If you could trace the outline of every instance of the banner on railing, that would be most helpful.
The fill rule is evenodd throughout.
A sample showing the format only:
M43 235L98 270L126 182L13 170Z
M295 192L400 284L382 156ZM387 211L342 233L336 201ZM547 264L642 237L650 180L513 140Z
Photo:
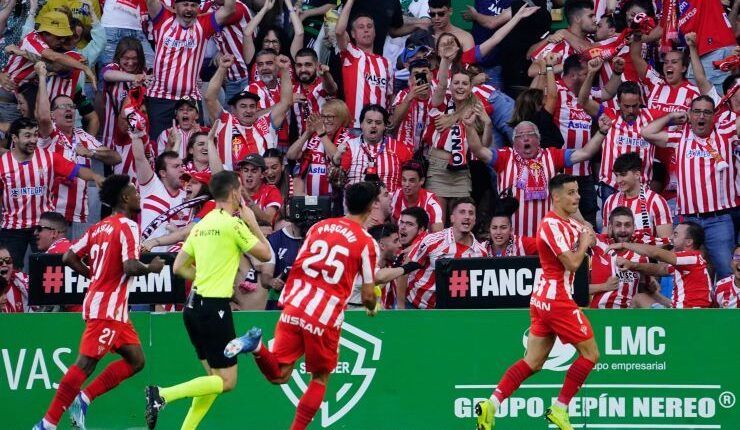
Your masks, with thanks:
M475 428L474 407L477 401L488 397L507 368L525 355L530 312L523 310L434 310L426 311L383 311L371 319L362 312L347 312L340 342L339 362L328 383L326 396L310 429L395 430L450 430ZM570 405L571 421L576 429L702 429L737 430L740 407L735 402L740 386L740 343L733 329L740 326L740 313L729 310L624 310L584 310L593 327L600 354L600 360ZM29 429L42 418L64 372L76 359L79 341L84 325L78 314L50 314L0 315L0 327L5 328L0 339L0 402L5 412L1 427L5 429ZM132 313L131 321L138 332L146 358L145 369L95 401L88 410L87 428L118 430L144 428L144 387L150 383L169 387L205 373L188 338L180 314ZM299 359L288 383L277 387L267 382L250 356L239 359L239 382L233 391L220 396L198 429L211 430L232 428L289 429L297 403L312 377ZM548 429L542 415L558 395L568 369L578 356L574 347L556 342L541 371L527 379L497 413L496 430ZM278 312L236 312L233 317L238 334L253 326L262 327L264 343L271 344ZM192 402L184 400L170 403L160 415L157 429L178 429ZM98 365L96 376L117 355L111 355ZM66 416L60 428L68 428Z
M61 254L32 254L29 259L29 305L36 306L81 304L90 283L89 279L79 274L63 264ZM145 253L141 255L141 262L147 263L157 256L165 260L165 266L159 274L152 273L134 278L129 290L129 304L176 304L183 303L185 298L185 284L183 279L174 275L172 268L176 254L170 253Z
M435 269L436 281L437 309L490 309L513 308L528 308L533 288L538 285L542 271L538 257L500 257L490 258L443 259L437 262ZM588 306L588 287L587 266L585 262L576 273L574 284L574 299L581 306Z

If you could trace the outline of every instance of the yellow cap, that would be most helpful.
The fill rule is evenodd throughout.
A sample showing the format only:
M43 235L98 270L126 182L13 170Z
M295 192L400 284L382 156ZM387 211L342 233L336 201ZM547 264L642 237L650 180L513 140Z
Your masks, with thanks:
M69 20L67 15L58 11L50 11L38 17L37 21L39 24L38 32L46 32L59 37L69 37L73 34L70 28Z

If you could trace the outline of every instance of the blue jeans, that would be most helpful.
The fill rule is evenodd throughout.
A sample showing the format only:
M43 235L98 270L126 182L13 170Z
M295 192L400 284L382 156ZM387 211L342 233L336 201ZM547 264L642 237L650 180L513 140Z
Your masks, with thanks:
M497 87L497 91L493 92L488 100L491 104L493 108L493 112L491 118L493 125L493 142L498 149L507 146L507 143L513 141L513 128L508 124L512 117L515 105L515 101ZM487 143L483 142L484 146Z
M116 48L119 41L125 37L130 37L139 40L142 44L147 65L147 68L153 67L154 59L154 52L143 31L131 29L110 27L106 27L106 45L98 60L100 68L112 62L114 57ZM99 80L102 86L102 75Z
M718 69L714 69L712 62L714 61L723 59L732 54L734 47L724 47L703 55L700 59L708 80L713 84L720 95L723 95L722 84L725 79L730 76L731 72L723 72ZM696 84L695 75L692 67L690 65L687 72L687 77L692 83Z
M684 221L688 221L693 222L699 225L704 229L705 239L705 246L710 262L714 268L718 280L732 274L732 270L730 266L730 262L735 245L735 233L732 217L729 213L720 216L705 218L686 216L683 217Z

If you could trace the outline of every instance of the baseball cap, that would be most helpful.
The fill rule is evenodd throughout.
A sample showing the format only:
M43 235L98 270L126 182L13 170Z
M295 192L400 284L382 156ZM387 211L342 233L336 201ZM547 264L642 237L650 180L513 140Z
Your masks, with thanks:
M181 175L180 179L186 181L192 179L194 179L203 184L208 185L211 179L211 173L209 172L186 171Z
M178 110L181 106L187 105L193 108L197 111L199 111L197 101L193 98L189 96L185 96L176 101L176 102L174 106L174 110Z
M38 17L37 21L39 25L38 32L46 32L58 37L68 37L73 35L71 30L68 16L62 12L56 11L50 11Z
M253 153L248 155L241 160L236 164L236 167L240 167L246 164L250 164L254 166L258 167L262 170L266 170L266 164L263 157L257 153Z
M228 100L228 104L230 105L234 105L240 100L246 98L254 100L255 102L259 102L260 100L260 96L254 93L247 91L241 91Z
M425 30L416 30L406 39L404 51L401 54L401 61L404 63L408 62L412 57L421 51L428 53L433 52L432 46L434 46L434 40L429 32Z

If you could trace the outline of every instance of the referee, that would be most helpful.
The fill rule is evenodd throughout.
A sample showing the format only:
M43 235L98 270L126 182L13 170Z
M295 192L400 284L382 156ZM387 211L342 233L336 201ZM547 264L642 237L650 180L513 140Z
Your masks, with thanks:
M224 357L224 350L229 341L236 337L230 305L235 277L241 256L246 252L264 262L271 258L270 245L260 230L253 212L241 203L241 186L238 175L231 171L222 171L212 177L209 186L217 207L195 225L174 262L174 273L193 281L193 288L183 313L185 327L197 354L208 374L171 387L147 386L146 391L146 418L149 429L155 429L158 414L166 404L182 398L193 398L192 404L182 425L182 429L195 429L211 407L218 394L232 390L236 386L237 374L237 359ZM238 211L241 217L231 216Z

